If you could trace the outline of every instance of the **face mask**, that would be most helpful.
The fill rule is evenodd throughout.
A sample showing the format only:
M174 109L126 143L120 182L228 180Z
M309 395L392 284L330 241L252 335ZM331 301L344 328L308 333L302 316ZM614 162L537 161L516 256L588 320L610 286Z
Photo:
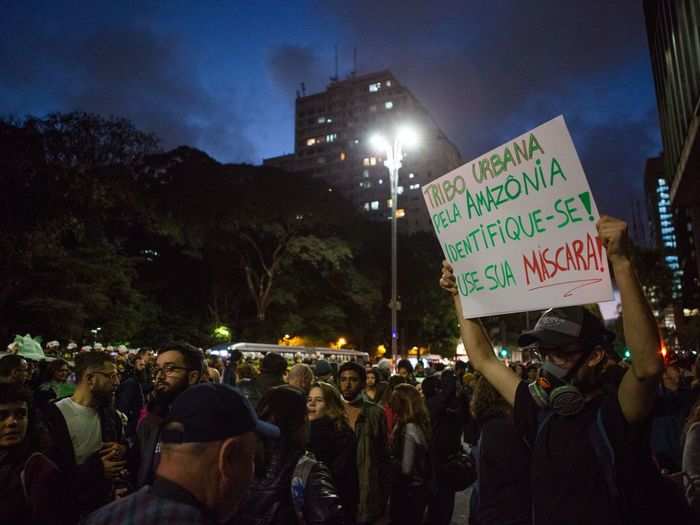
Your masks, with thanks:
M536 380L529 385L529 390L536 403L543 408L549 408L559 415L568 416L576 414L582 410L586 399L576 386L570 383L569 376L574 375L578 366L569 371L546 361L539 372Z

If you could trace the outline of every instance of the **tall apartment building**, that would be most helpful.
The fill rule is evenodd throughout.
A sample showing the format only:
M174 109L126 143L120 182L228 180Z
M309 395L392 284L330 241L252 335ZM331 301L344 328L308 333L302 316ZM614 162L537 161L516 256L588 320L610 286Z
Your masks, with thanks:
M384 165L385 155L372 149L369 138L375 133L381 133L388 137L401 125L410 125L417 130L421 142L414 150L407 150L399 176L397 216L399 228L402 232L429 231L433 228L421 192L422 186L462 164L460 153L440 129L427 111L410 91L399 83L389 70L378 72L331 82L325 91L310 95L297 97L295 109L295 152L291 154L264 160L264 164L279 167L292 172L304 172L326 180L330 188L339 191L372 219L387 220L391 214L390 184L388 170Z
M679 264L682 270L695 265L693 272L685 271L683 286L695 289L684 290L684 294L700 294L700 259L697 253L697 246L700 241L700 0L644 0L644 6L648 39L655 85L664 151L663 156L663 176L668 181L670 202L675 214L680 214L676 222L678 239L687 242L687 250L679 250Z

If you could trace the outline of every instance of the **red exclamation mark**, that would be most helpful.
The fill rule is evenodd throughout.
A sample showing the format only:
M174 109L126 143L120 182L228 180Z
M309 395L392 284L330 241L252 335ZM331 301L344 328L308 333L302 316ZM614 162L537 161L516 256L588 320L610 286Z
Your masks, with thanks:
M597 246L598 250L599 268L601 272L604 272L603 255L603 246L602 239L598 236L596 236Z

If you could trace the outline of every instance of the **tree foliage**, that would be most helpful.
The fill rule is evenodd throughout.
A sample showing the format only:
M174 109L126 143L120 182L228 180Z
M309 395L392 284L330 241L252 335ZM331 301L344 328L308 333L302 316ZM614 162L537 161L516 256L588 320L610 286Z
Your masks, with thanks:
M157 139L136 129L126 120L82 113L0 122L1 248L5 256L0 261L0 335L6 340L16 333L32 332L63 340L91 341L91 330L100 327L103 339L143 345L178 337L203 346L213 341L213 328L225 323L239 339L275 341L285 334L296 334L325 345L343 335L354 347L369 351L389 341L389 232L386 225L366 222L350 205L322 181L265 167L220 164L202 152L185 146L168 152L159 151ZM401 237L402 346L423 345L450 354L457 339L456 322L450 300L436 285L441 253L432 235Z

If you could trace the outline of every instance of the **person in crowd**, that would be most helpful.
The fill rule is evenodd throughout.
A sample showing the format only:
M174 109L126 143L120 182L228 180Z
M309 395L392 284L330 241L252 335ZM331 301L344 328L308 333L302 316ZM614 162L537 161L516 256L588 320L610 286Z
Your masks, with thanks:
M397 369L397 374L405 379L410 384L414 386L417 384L414 373L413 367L411 363L408 359L402 359L398 362Z
M116 367L108 353L92 351L80 354L76 357L75 368L78 383L74 394L46 407L43 413L52 439L52 451L50 455L65 474L70 494L75 498L74 515L81 516L111 501L115 487L124 477L126 447L124 443L123 421L114 408L114 393L119 380Z
M16 525L30 525L34 524L61 525L69 523L66 503L70 495L63 491L66 485L58 468L46 455L49 448L48 437L36 423L31 409L32 399L31 391L21 385L10 383L0 384L0 488L0 523Z
M316 382L311 387L307 401L308 416L310 423L309 442L308 447L317 459L329 467L339 495L350 522L354 522L358 499L358 483L356 457L356 448L354 434L347 421L341 395L333 385L323 382Z
M5 383L9 383L21 385L25 385L28 381L30 376L30 368L26 359L16 354L9 354L0 358L0 384Z
M249 491L230 525L286 525L298 523L313 525L344 525L344 511L329 472L325 465L304 455L308 429L306 395L299 389L286 384L268 390L260 401L257 411L260 419L279 428L279 438L263 438L256 461L255 474ZM305 463L309 467L302 476L298 465Z
M401 384L409 384L406 378L400 375L395 375L390 377L382 396L378 403L381 408L383 409L386 421L388 438L390 443L392 438L396 419L391 403L392 394L395 387Z
M392 474L390 504L391 525L422 525L428 500L432 475L432 468L429 453L429 445L431 438L431 428L429 415L423 398L417 388L409 384L399 384L392 392L391 405L397 420L392 441L392 455L395 466Z
M472 491L471 512L474 516L474 522L480 525L499 525L505 523L515 525L529 525L531 521L530 473L529 450L520 435L512 419L512 407L483 376L479 376L476 382L470 405L470 410L480 430L478 444L473 450L477 465L477 482Z
M467 364L464 360L457 359L454 366L454 369L458 384L458 386L463 387L464 385L464 376L467 371Z
M146 394L150 389L147 372L145 355L137 353L133 364L133 368L130 374L124 379L120 383L116 393L116 408L126 415L128 420L126 427L126 435L129 440L133 442L136 436L136 430L140 414L145 405L146 399Z
M75 385L67 381L70 371L68 363L62 359L56 359L48 363L44 371L43 380L36 391L35 398L37 403L44 404L60 399L71 396L75 390Z
M527 368L526 375L526 379L529 385L536 382L539 374L540 365L536 364L530 364Z
M333 369L328 361L323 359L316 360L315 368L314 372L317 380L323 382L331 384L335 384Z
M419 359L416 363L416 364L414 368L414 374L415 378L424 378L425 376L425 367L422 361Z
M255 432L270 432L269 427L260 425L249 403L231 386L213 383L195 384L181 393L173 403L160 435L161 454L154 482L131 495L96 511L85 520L85 525L121 525L125 523L143 525L211 525L228 521L236 512L253 476L256 437Z
M258 373L255 367L248 362L237 365L236 377L236 389L249 400L251 404L255 407L262 397L261 394L260 388L257 382Z
M382 358L378 361L376 366L382 374L382 381L388 381L392 374L392 361L387 358Z
M366 385L364 391L364 395L367 400L376 403L380 402L387 387L387 382L383 380L383 375L377 367L373 367L366 371L366 378L367 376Z
M670 473L680 471L682 455L681 444L682 429L692 402L691 391L681 384L681 371L679 365L674 361L668 363L663 373L660 384L657 389L657 395L652 417L651 440L652 449L657 461L662 468Z
M288 363L284 357L276 353L270 352L263 357L261 364L261 372L257 379L261 397L271 388L285 384L284 377L287 371Z
M693 394L694 400L700 399L700 355L695 360L692 367L692 375L690 387Z
M388 455L386 421L383 410L378 406L365 400L363 394L366 381L366 372L363 366L355 362L345 362L339 369L339 381L340 391L345 403L345 412L349 425L353 429L357 445L356 459L359 488L359 501L356 513L357 524L367 524L374 523L384 515L387 501L390 464Z
M237 376L237 369L240 364L242 364L243 356L242 352L236 349L229 352L229 359L226 367L223 374L223 378L222 382L231 386L236 386Z
M221 383L221 377L217 369L209 365L208 361L205 359L203 362L203 369L201 378L201 382L206 383Z
M224 363L221 357L217 355L213 355L208 358L208 364L210 368L216 369L218 373L220 378L222 378L225 372L225 368Z
M687 476L685 482L686 495L689 506L700 523L700 399L692 407L686 422L683 433L682 446L683 451L682 460L682 470Z
M670 513L679 510L667 504L659 516L658 496L653 489L660 478L652 463L643 430L651 417L658 380L663 371L658 330L652 311L645 299L632 263L626 223L610 217L602 217L597 224L599 237L604 246L621 295L623 324L632 362L615 395L605 395L600 381L605 354L604 345L613 339L598 318L582 307L555 308L544 312L533 330L520 335L519 346L535 346L546 359L537 381L531 386L522 381L494 355L492 344L480 320L464 319L453 268L444 261L440 285L453 295L463 341L471 362L513 408L516 427L532 450L532 513L534 525L549 524L642 522L651 519L671 519Z
M293 365L289 371L287 378L287 383L302 390L307 396L314 380L314 374L312 369L308 364L298 363Z
M431 459L436 476L434 482L434 489L429 500L427 513L428 517L427 522L433 525L449 525L452 520L455 498L455 492L442 474L451 456L461 451L461 437L464 418L463 405L457 394L457 380L452 370L442 372L440 376L434 375L428 377L421 383L422 391L425 398L430 418L432 439L430 443Z
M186 390L201 381L203 366L203 354L196 348L184 342L174 342L163 346L158 354L153 372L155 383L153 399L147 404L147 414L140 422L137 427L137 444L134 455L138 464L136 468L132 468L136 473L135 483L137 487L152 483L160 457L160 450L158 446L161 425L168 416L173 402Z

